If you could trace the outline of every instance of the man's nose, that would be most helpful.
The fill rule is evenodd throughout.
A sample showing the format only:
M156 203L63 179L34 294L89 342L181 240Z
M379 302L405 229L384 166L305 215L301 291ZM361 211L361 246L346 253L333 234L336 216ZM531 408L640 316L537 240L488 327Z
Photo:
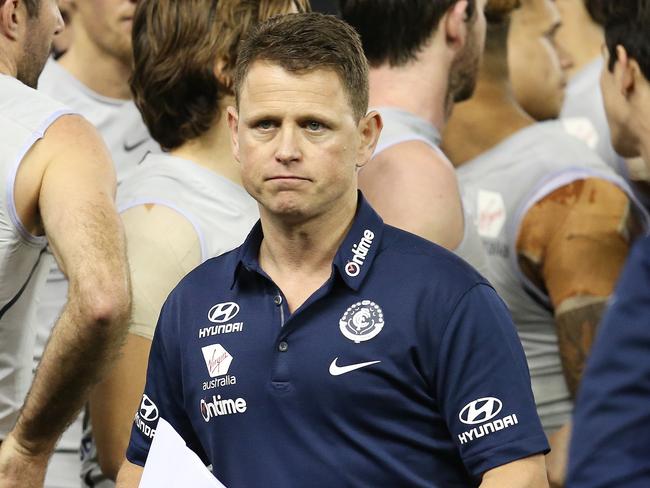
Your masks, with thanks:
M275 156L276 160L281 163L286 164L300 159L301 153L298 139L299 135L297 129L294 127L286 127L282 126L278 135L278 144Z

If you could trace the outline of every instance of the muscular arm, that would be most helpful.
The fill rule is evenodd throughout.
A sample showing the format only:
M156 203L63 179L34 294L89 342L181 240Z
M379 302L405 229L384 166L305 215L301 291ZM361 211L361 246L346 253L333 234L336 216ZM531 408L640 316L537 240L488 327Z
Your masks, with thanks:
M77 116L65 116L56 121L48 130L44 139L37 143L23 162L28 173L31 168L41 168L37 210L55 256L69 283L67 302L49 340L17 423L9 436L14 449L13 453L3 452L7 456L19 456L13 463L16 473L25 458L34 457L34 463L27 463L28 468L41 464L51 452L59 436L86 400L90 386L96 382L117 354L125 335L130 306L130 292L122 226L114 207L115 176L112 164L102 140L89 123ZM15 479L26 480L28 469ZM11 486L33 486L28 483Z
M93 389L90 398L91 419L100 465L104 474L114 480L123 461L130 435L133 418L144 390L147 365L154 328L164 300L183 276L200 263L201 253L198 235L188 220L170 208L158 205L146 205L130 209L122 214L128 245L127 250L131 268L131 279L133 290L133 315L127 340L121 356L104 380Z
M587 179L562 187L543 199L528 211L522 223L517 246L521 267L530 279L548 292L554 310L559 349L566 381L571 395L575 398L586 360L608 297L612 292L628 251L630 230L634 223L630 215L628 198L618 187L604 180ZM552 448L547 460L551 486L563 486L570 433L570 423L548 437Z
M482 479L481 488L541 488L548 487L544 458L542 454L541 454L522 459L491 469L484 474Z
M373 158L359 173L359 185L365 196L386 223L416 234L451 250L455 249L460 243L463 237L463 211L457 181L453 168L443 155L422 142L412 141L390 147Z

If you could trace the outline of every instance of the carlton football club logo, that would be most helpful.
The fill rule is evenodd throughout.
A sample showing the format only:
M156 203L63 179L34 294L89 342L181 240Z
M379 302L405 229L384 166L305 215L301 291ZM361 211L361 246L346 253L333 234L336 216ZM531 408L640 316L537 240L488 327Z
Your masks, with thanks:
M348 308L339 322L340 330L345 337L357 343L369 340L375 337L381 331L384 326L384 318L382 310L376 303L369 300L364 300L354 304Z

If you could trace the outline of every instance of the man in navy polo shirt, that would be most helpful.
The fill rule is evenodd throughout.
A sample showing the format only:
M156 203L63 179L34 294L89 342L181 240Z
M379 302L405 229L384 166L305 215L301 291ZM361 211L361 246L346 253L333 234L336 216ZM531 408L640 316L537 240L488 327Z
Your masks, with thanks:
M647 488L650 484L650 329L650 236L638 240L631 252L608 310L603 319L584 374L575 408L567 487L590 488L610 487ZM632 0L625 2L591 1L592 7L602 13L601 18L607 19L605 27L606 46L600 83L613 146L622 157L642 157L650 169L650 52L647 48L650 44L650 0Z
M377 112L366 113L368 100L367 64L357 34L341 20L319 14L296 14L270 20L257 28L241 45L235 78L237 108L228 109L233 145L247 191L259 202L261 219L240 248L204 263L183 279L164 305L154 337L143 399L135 420L126 459L117 486L137 487L159 417L166 418L227 487L463 487L547 487L543 454L549 449L536 412L524 355L505 306L487 282L459 258L431 243L385 224L357 191L357 168L370 161L382 124Z

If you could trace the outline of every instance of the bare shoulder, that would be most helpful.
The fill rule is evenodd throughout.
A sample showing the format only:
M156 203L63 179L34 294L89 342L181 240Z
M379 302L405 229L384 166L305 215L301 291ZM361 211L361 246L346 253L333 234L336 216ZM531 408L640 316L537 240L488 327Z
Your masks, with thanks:
M453 250L463 238L463 212L456 175L453 167L442 152L420 141L410 141L392 146L375 156L361 171L359 177L359 186L370 203L387 223L408 231Z
M454 176L455 172L451 163L441 151L421 141L408 141L389 147L375 156L363 171L384 171L389 170L408 173L446 175Z

